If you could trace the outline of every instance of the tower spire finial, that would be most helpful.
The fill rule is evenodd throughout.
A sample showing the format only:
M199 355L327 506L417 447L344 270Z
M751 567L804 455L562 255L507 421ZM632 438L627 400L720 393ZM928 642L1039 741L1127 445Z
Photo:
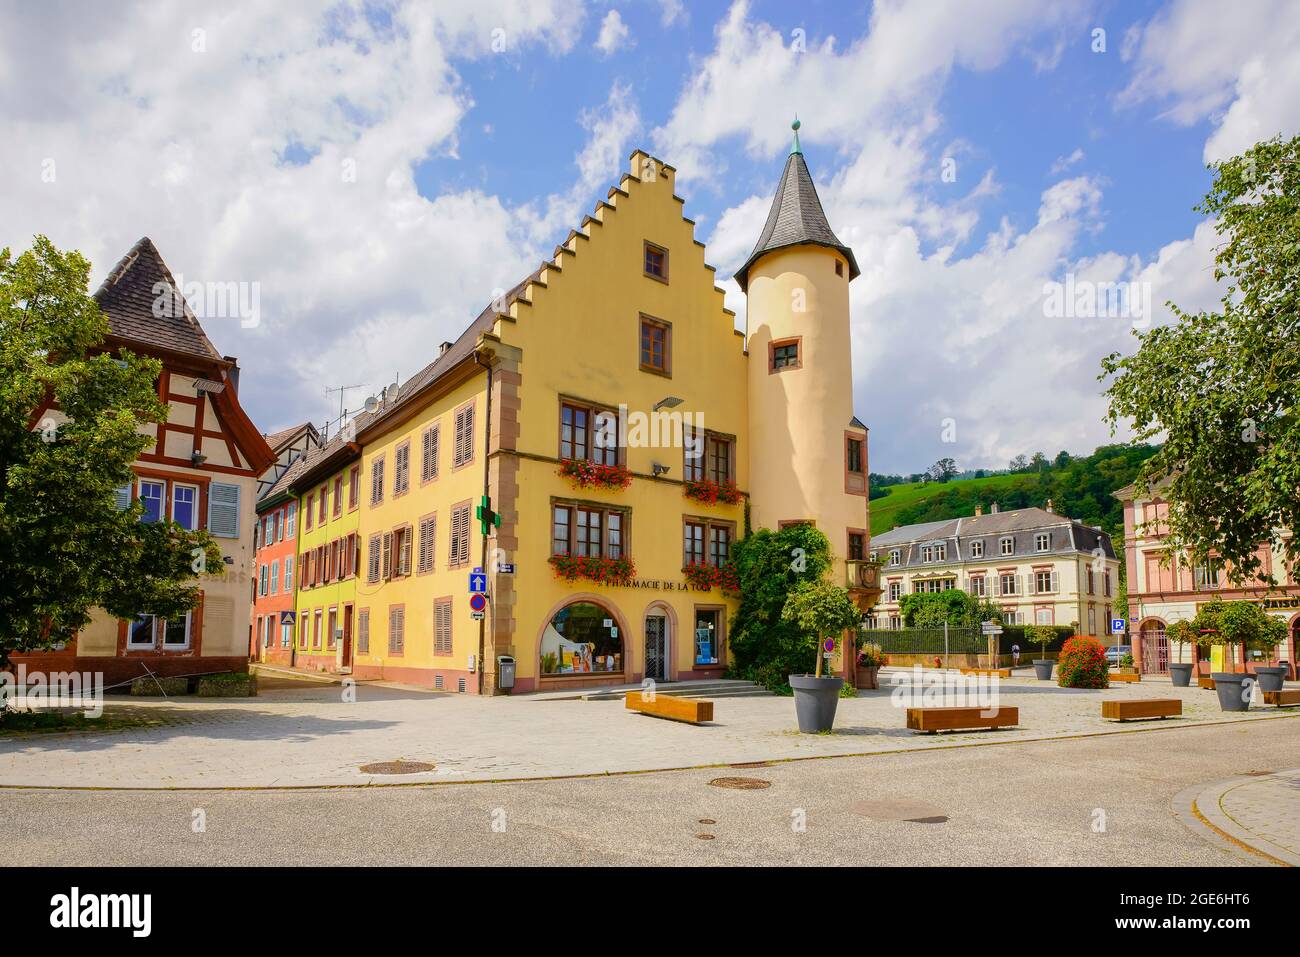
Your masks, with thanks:
M790 154L802 154L798 132L801 125L796 113L796 117L792 123L791 128L793 132L793 143Z

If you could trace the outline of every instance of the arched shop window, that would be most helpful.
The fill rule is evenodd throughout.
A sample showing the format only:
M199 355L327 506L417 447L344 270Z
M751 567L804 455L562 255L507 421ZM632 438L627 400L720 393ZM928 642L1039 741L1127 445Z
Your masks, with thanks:
M612 613L602 606L591 602L579 601L564 607L551 619L542 636L540 650L541 675L545 676L617 672L623 672L623 638Z

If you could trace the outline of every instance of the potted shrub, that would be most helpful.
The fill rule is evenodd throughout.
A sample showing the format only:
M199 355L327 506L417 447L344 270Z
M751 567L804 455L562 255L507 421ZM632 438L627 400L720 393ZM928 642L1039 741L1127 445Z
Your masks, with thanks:
M1055 636L1055 631L1051 626L1041 625L1032 625L1025 628L1025 640L1040 644L1040 658L1032 661L1038 680L1051 680L1054 662L1046 657L1046 646Z
M873 690L878 689L878 672L885 662L885 657L878 644L870 643L864 643L859 649L857 657L857 688Z
M1098 689L1109 688L1109 667L1103 644L1095 638L1087 636L1074 636L1064 643L1058 661L1058 683L1059 687Z
M1183 646L1199 645L1199 634L1189 621L1183 620L1171 623L1166 629L1166 637L1168 641ZM1193 671L1195 666L1194 662L1171 662L1169 666L1172 684L1176 687L1189 687Z
M1137 670L1132 653L1126 652L1119 657L1117 672L1125 674L1136 674Z
M1191 623L1209 644L1223 647L1230 669L1236 646L1272 651L1286 636L1286 626L1281 620L1269 615L1253 602L1214 599L1202 607ZM1245 672L1230 671L1212 673L1221 709L1225 711L1246 711L1249 707L1256 677ZM1276 688L1264 690L1280 690L1283 668L1269 669L1270 685L1276 673Z
M860 624L861 614L847 590L824 580L802 581L789 593L782 611L782 618L800 629L808 643L815 643L816 663L813 675L788 675L788 681L794 693L799 730L804 733L831 731L843 680L839 676L823 676L824 651L833 651L837 643L837 635Z

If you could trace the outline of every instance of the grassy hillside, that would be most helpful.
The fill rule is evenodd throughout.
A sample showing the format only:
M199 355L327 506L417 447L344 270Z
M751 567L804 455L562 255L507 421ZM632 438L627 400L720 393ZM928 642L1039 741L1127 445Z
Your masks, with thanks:
M955 480L944 483L930 482L887 486L888 494L871 500L871 534L878 534L899 526L971 516L977 504L987 506L996 500L1002 510L1044 506L1050 498L1057 514L1099 526L1117 540L1122 535L1122 505L1112 492L1132 483L1142 462L1156 452L1155 447L1116 445L1099 447L1091 456L1072 459L1064 465L1046 467L1040 471Z

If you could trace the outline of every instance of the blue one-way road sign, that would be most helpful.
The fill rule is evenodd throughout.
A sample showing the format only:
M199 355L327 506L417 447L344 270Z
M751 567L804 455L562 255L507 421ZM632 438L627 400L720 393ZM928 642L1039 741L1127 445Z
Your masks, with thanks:
M469 593L485 593L487 589L487 575L480 573L471 573L469 576Z

